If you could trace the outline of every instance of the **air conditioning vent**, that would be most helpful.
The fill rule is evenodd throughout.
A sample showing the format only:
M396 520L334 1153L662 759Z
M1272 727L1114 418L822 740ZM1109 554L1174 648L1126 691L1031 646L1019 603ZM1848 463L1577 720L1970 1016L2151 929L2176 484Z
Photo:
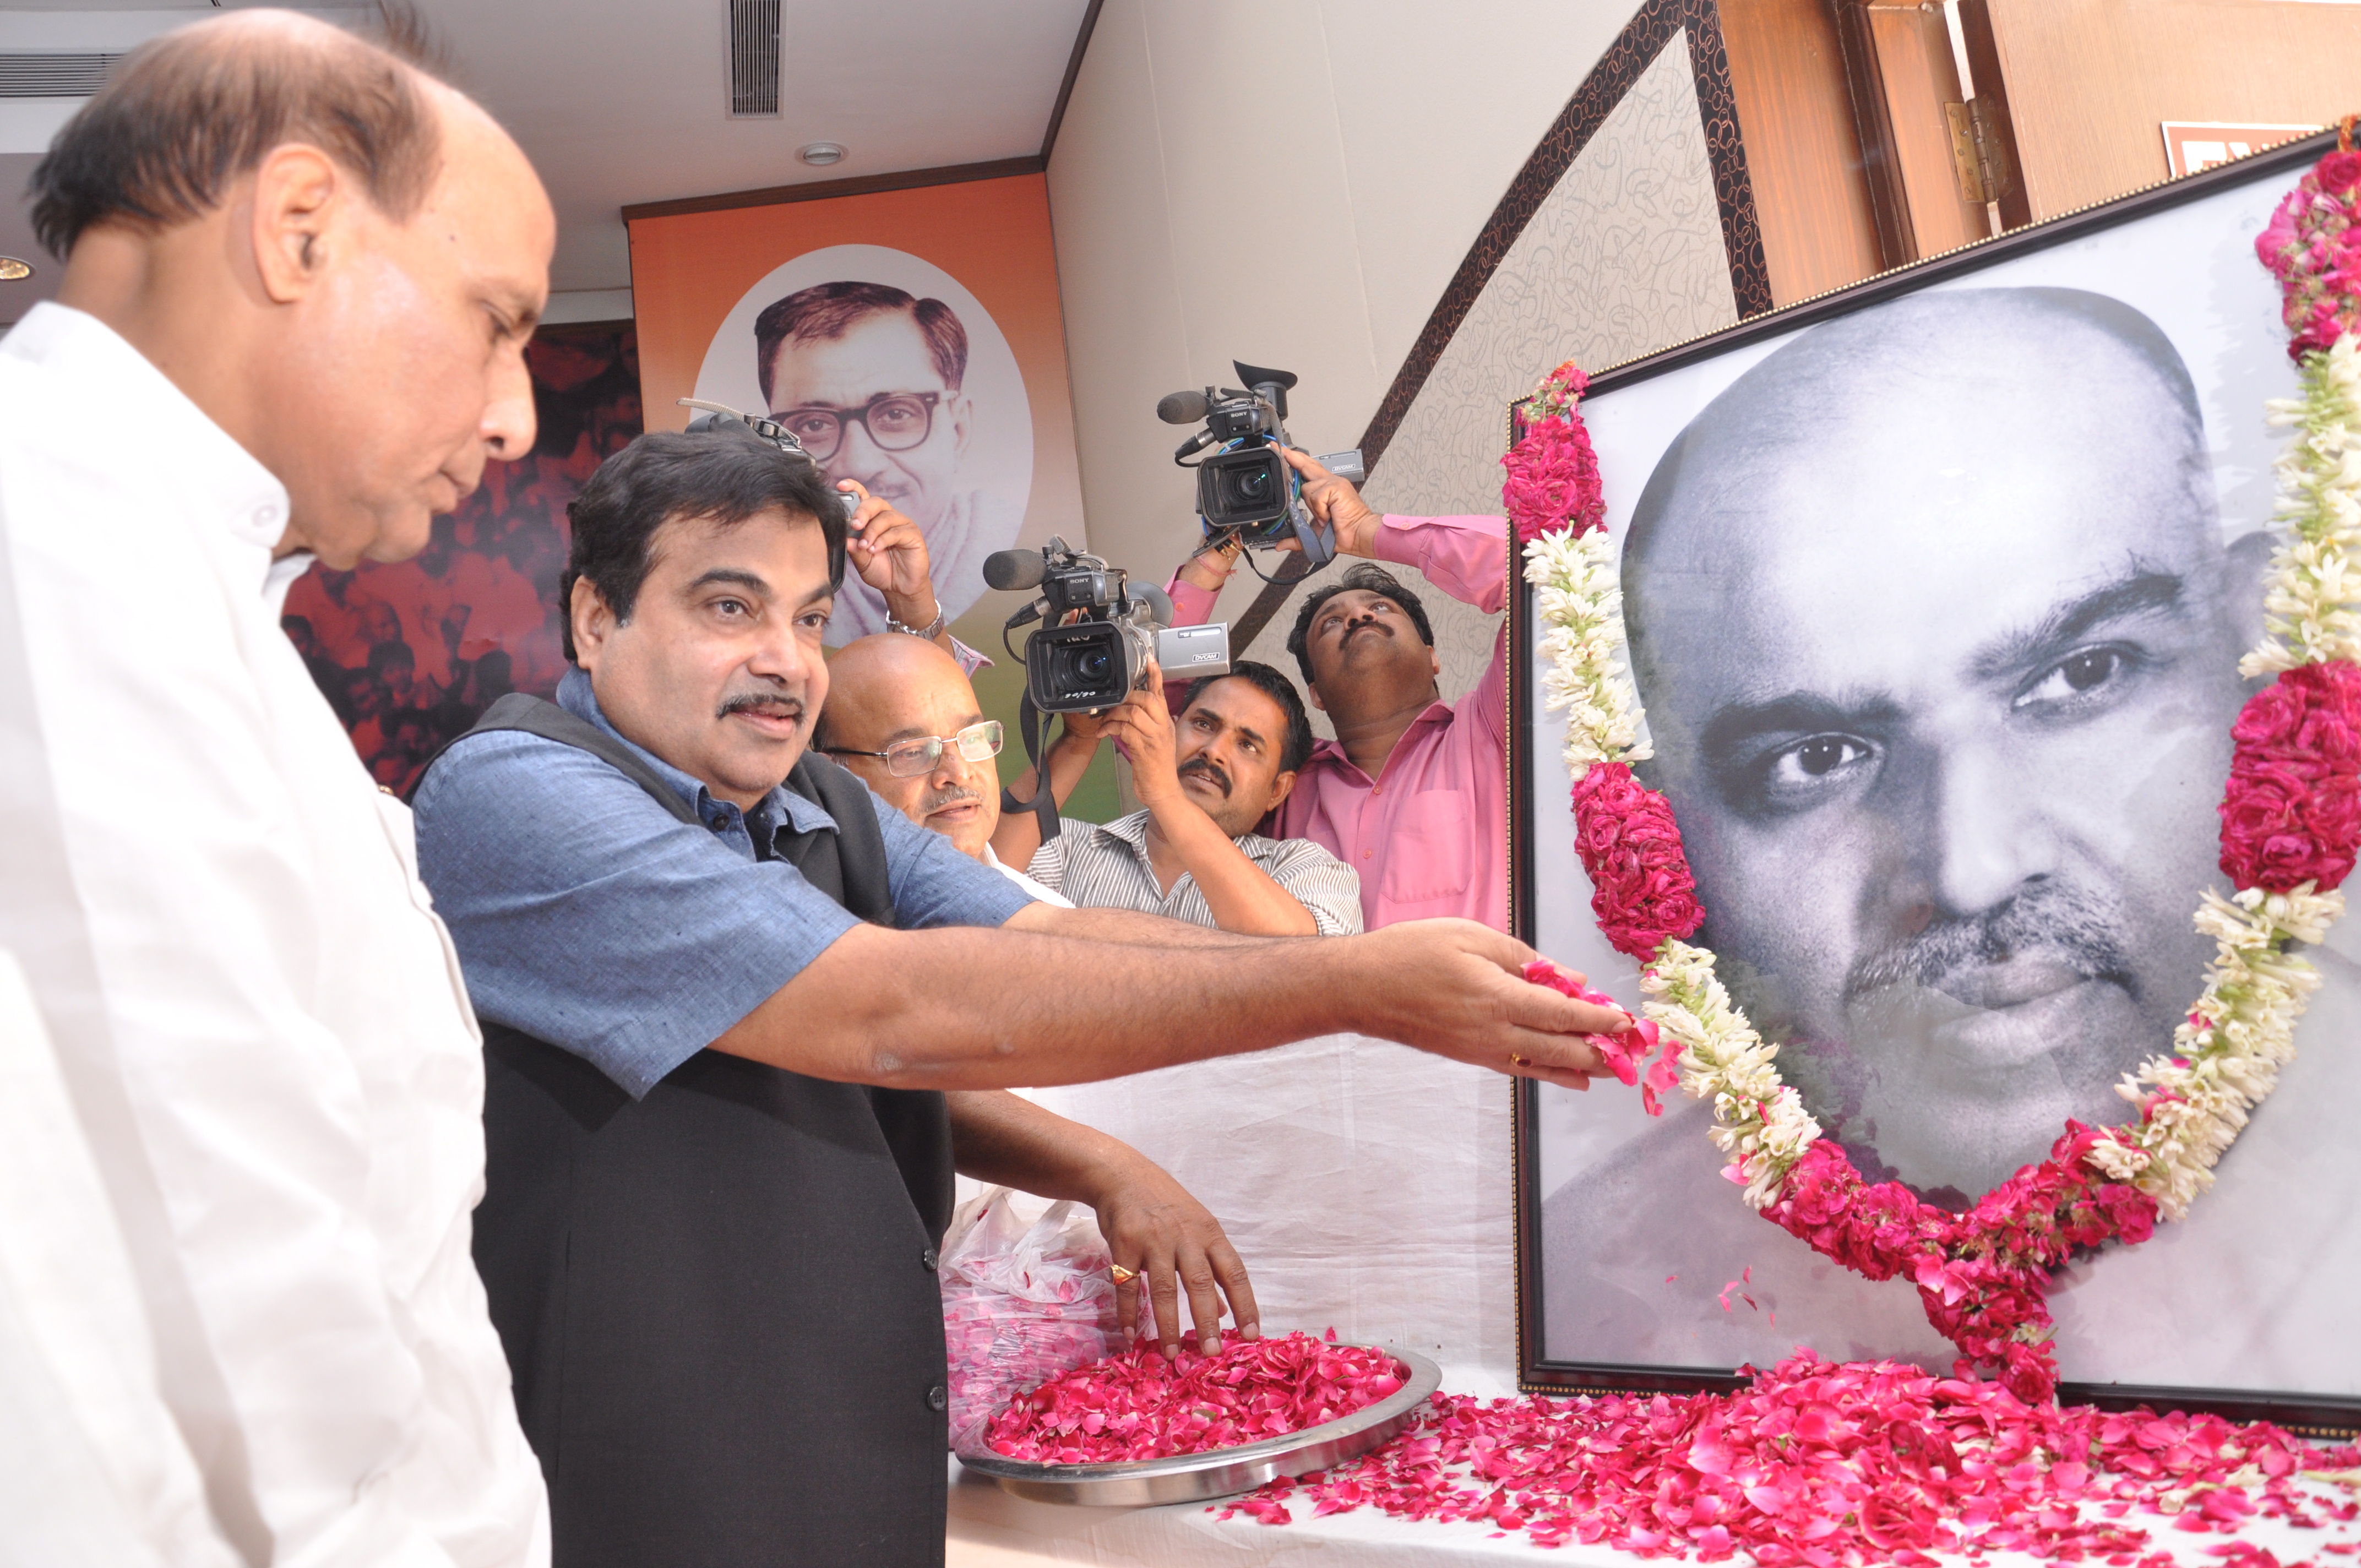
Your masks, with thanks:
M776 117L780 111L781 0L730 0L731 90L730 113L733 117Z
M0 99L88 97L99 91L109 70L125 56L120 53L0 53Z

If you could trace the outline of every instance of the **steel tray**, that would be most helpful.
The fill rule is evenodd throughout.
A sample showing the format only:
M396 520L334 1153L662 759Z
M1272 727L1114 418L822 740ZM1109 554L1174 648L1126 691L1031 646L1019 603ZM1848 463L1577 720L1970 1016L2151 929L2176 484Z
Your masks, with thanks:
M1392 1395L1337 1420L1258 1442L1155 1460L1085 1464L1057 1464L1015 1460L986 1450L959 1454L963 1468L992 1477L1007 1492L1031 1500L1078 1505L1135 1507L1203 1501L1248 1492L1276 1477L1321 1471L1376 1448L1410 1423L1416 1410L1440 1387L1441 1373L1435 1363L1413 1352L1380 1345L1396 1362L1404 1377L1403 1386Z

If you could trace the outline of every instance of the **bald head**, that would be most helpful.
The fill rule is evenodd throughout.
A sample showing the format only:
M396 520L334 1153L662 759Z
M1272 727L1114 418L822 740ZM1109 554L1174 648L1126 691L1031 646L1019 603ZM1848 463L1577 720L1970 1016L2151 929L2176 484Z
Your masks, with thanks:
M220 204L225 191L283 141L316 145L353 172L379 209L399 221L414 215L438 173L442 147L441 117L430 95L455 96L395 52L313 17L268 9L238 12L176 31L137 49L60 136L32 178L34 226L46 248L62 259L92 225L108 222L151 229L191 219Z
M380 46L295 13L254 10L214 17L144 46L61 132L35 176L35 215L45 243L68 258L58 300L110 325L286 486L291 505L280 553L307 548L333 566L409 557L427 543L432 514L450 510L478 482L487 459L522 456L535 433L523 349L545 302L555 215L522 152L478 106Z
M998 774L993 759L968 762L948 742L933 768L921 775L895 776L884 757L862 753L884 752L896 743L935 737L947 741L983 719L973 688L957 662L935 642L906 634L885 633L857 639L829 659L829 687L814 743L857 773L873 789L917 825L946 835L964 853L980 858L998 824Z
M1929 291L1809 329L1739 378L1688 424L1659 462L1635 508L1624 552L1628 620L1635 652L1648 641L1654 576L1692 574L1730 583L1745 579L1768 554L1816 555L1856 526L1872 533L2008 525L1991 510L2028 500L2027 489L2080 491L2097 503L2105 489L2127 486L2150 510L2125 515L2184 535L2198 549L2218 546L2218 523L2196 390L2180 355L2149 318L2119 301L2081 290L2034 288Z
M2187 924L2190 891L2211 881L2229 726L2243 696L2235 667L2251 590L2222 538L2207 450L2188 370L2154 324L2117 301L2060 289L1928 292L1811 329L1767 356L1699 412L1660 464L1637 507L1623 557L1627 630L1656 754L1652 781L1671 799L1709 917L1705 931L1764 1030L1784 1039L1814 1113L1922 1190L1981 1191L2047 1149L2061 1118L2119 1119L2108 1085L2172 1030L2206 945Z

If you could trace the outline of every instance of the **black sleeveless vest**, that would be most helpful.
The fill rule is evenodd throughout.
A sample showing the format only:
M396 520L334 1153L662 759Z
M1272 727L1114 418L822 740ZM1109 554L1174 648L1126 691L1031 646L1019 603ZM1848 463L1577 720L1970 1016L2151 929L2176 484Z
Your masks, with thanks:
M944 1096L824 1081L710 1050L699 1051L636 1102L597 1068L558 1047L486 1023L488 1193L475 1214L474 1254L511 1365L521 1420L549 1482L556 1568L763 1568L765 1564L932 1568L944 1561L947 1367L935 1254L953 1202L951 1149ZM856 916L893 922L883 844L865 788L831 762L807 754L787 786L830 812L840 833L781 834L777 852ZM518 694L500 699L471 731L519 729L599 754L683 821L697 820L678 792L602 730L554 705Z

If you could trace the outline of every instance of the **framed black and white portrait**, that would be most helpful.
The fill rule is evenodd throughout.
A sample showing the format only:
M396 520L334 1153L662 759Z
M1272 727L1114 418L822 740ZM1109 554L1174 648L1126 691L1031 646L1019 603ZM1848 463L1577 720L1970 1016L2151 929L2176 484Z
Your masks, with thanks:
M2213 948L2191 922L2202 889L2231 890L2215 864L2233 722L2253 685L2236 666L2260 632L2279 447L2265 405L2297 392L2277 286L2254 252L2273 208L2323 148L2318 137L1973 247L1598 374L1581 409L1597 451L1620 572L1630 663L1654 755L1635 770L1676 812L1722 981L1780 1053L1779 1069L1862 1174L1960 1210L2048 1150L2067 1124L2129 1121L2117 1080L2171 1044ZM1958 1352L1928 1325L1910 1280L1868 1282L1748 1210L1707 1135L1711 1108L1673 1096L1659 1119L1610 1082L1585 1094L1521 1083L1517 1121L1521 1372L1528 1387L1701 1387L1808 1347L1838 1360L1901 1357L1948 1372ZM2355 1424L2361 1400L2361 930L2342 927L2312 956L2323 980L2297 1034L2298 1058L2185 1219L2067 1266L2049 1293L2065 1391ZM1567 806L1564 717L1546 708L1532 588L1521 590L1512 672L1513 913L1518 934L1638 1011L1637 968L1598 936Z

